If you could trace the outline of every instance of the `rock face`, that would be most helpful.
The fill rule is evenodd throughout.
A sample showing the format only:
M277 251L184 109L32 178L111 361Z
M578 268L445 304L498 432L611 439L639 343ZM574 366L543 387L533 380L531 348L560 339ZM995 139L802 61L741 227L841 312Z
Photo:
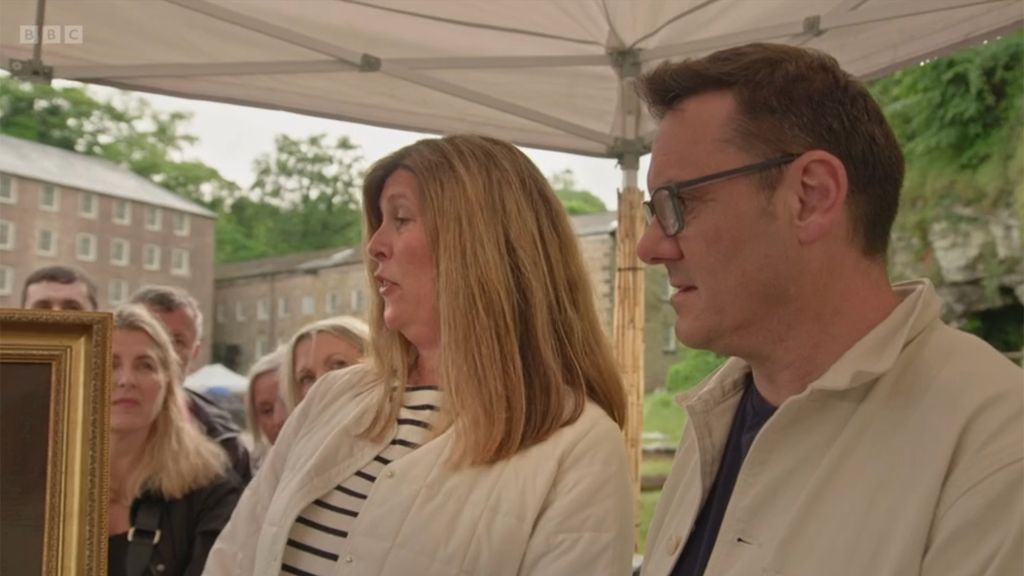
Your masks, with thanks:
M968 314L1020 304L1024 301L1024 268L1021 245L1021 225L1017 217L1009 210L987 215L972 208L960 208L955 212L956 220L931 223L928 227L926 244L919 239L894 236L890 263L894 280L924 276L932 278L945 302L944 317L956 325Z

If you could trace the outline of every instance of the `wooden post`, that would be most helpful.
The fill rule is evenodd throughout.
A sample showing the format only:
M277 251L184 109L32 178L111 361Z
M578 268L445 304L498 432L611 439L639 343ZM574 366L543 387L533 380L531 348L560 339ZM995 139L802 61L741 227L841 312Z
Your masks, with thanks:
M614 323L614 339L615 351L627 396L627 415L625 438L630 458L634 500L635 544L639 544L639 505L640 501L644 389L645 272L643 263L636 257L636 246L645 226L641 205L643 193L637 186L628 186L618 194L618 224L616 238L616 273Z

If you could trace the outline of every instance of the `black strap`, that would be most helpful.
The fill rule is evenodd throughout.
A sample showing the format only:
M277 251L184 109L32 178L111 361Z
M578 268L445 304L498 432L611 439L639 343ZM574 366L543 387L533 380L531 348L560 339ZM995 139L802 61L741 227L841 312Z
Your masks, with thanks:
M139 504L134 522L128 533L128 549L126 557L126 576L142 576L146 571L149 565L155 545L159 542L161 537L160 524L161 506L160 502L150 499L142 499Z

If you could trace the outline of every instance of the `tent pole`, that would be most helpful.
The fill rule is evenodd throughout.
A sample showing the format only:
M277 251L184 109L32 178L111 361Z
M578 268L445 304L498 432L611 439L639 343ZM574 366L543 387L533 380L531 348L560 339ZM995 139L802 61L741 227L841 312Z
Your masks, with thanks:
M641 119L641 104L634 90L634 82L640 71L638 52L632 50L614 54L620 79L620 112L624 138L616 142L615 154L623 171L623 184L618 196L618 218L616 238L616 259L614 317L613 325L615 352L627 399L626 421L624 431L629 457L634 500L635 545L639 545L639 506L640 502L644 387L645 269L636 254L636 246L644 227L642 208L643 193L638 186L639 158L646 150L638 136L638 129Z
M639 505L640 501L644 391L644 370L645 278L643 265L636 256L636 246L643 229L641 205L643 193L637 185L638 155L632 153L631 157L623 157L623 187L618 196L618 224L616 236L616 270L614 336L616 355L626 394L627 404L625 439L630 459L631 478L633 482L634 516L637 544L639 535Z

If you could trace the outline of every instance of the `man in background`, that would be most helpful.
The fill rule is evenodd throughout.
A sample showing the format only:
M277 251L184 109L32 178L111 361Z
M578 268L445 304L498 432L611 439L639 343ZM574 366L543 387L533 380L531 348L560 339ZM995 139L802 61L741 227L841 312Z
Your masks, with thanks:
M93 311L98 309L95 284L82 272L74 268L63 266L49 266L36 270L26 278L23 288L21 306L27 309L76 310Z
M203 318L195 299L183 289L169 286L145 286L132 296L131 302L144 305L164 324L172 341L183 377L190 373L190 365L198 354L202 337ZM190 412L203 428L207 436L219 443L230 458L232 467L245 483L251 478L250 455L240 439L240 431L229 414L208 397L186 388L186 395Z

